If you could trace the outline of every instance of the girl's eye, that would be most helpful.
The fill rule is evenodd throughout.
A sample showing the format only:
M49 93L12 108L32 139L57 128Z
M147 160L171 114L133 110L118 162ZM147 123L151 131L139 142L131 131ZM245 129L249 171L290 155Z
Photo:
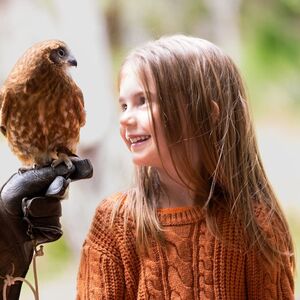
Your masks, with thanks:
M127 104L121 104L121 111L124 112L127 108Z
M144 105L146 102L146 98L143 96L142 95L139 99L140 103L140 105Z

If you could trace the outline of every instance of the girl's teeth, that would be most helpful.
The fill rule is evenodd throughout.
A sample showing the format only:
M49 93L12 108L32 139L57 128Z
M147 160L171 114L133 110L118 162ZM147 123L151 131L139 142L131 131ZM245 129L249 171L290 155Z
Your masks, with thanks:
M133 138L130 138L130 142L133 143L140 142L138 141L143 141L149 138L151 136L148 135L144 135L146 136L141 136Z

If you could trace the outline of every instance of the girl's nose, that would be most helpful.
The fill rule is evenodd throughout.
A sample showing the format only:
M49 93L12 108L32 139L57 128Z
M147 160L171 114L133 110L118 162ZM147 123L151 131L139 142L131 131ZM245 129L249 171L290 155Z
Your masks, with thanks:
M123 126L132 126L136 124L136 119L133 113L128 111L126 111L122 113L120 117L120 125Z

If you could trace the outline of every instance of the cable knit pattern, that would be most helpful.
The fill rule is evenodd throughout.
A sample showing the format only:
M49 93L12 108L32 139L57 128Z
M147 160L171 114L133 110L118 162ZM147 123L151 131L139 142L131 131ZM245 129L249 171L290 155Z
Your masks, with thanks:
M117 218L111 231L109 227L109 217L111 208L108 204L123 196L119 194L100 204L97 210L90 230L83 247L81 261L78 276L77 300L120 299L222 299L226 300L245 299L269 300L274 299L294 299L293 292L293 277L288 258L283 266L276 265L272 269L255 249L245 249L245 243L241 228L224 214L219 216L222 240L216 239L209 231L206 225L205 216L200 207L165 209L158 210L158 217L164 229L165 243L161 244L153 241L147 255L138 255L135 246L134 230L132 224L127 224L126 233L121 213ZM266 226L266 232L272 239L272 227L264 223L264 212L260 208L257 214L262 226Z

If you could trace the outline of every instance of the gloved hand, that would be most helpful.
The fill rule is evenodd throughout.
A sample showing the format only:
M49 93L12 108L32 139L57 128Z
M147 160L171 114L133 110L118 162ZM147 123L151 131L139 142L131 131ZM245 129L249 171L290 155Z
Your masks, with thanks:
M23 173L16 173L8 180L2 188L0 194L0 299L2 299L2 291L4 282L3 278L8 274L17 277L25 277L32 259L33 250L36 245L54 241L60 238L62 234L61 225L59 219L61 215L61 205L60 201L63 197L70 182L73 181L91 177L93 172L92 166L89 160L72 157L73 167L69 169L63 164L56 167L46 167L38 169L29 170ZM17 283L8 289L8 299L12 300L19 299L19 295L21 287L21 283Z

